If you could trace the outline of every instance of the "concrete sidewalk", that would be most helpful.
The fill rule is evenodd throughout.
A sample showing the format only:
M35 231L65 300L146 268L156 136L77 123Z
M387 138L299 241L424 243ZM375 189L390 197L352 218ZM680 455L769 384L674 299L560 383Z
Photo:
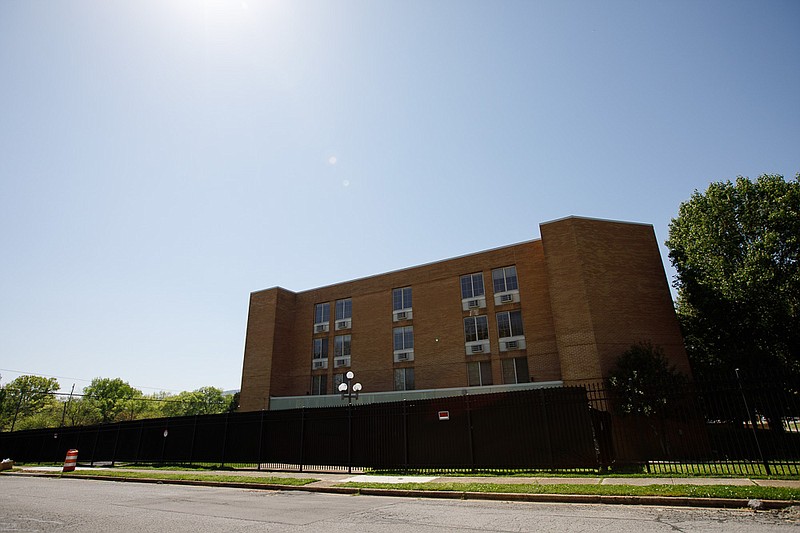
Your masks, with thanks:
M190 470L172 470L168 472L193 473L208 475L232 475L249 477L304 478L318 480L305 487L331 487L342 483L353 482L394 484L411 483L479 483L502 484L533 484L552 485L556 484L579 485L619 485L642 486L654 485L737 486L760 486L767 487L800 488L800 480L753 479L749 478L677 477L524 477L498 476L455 477L439 476L394 476L320 472L302 472L255 470L234 470L212 471L188 469ZM61 473L62 467L47 467L43 466L29 467L20 467L24 472ZM99 470L108 469L103 467L79 467L75 470L80 473L89 475ZM113 471L122 471L165 473L165 470L129 469L114 466Z

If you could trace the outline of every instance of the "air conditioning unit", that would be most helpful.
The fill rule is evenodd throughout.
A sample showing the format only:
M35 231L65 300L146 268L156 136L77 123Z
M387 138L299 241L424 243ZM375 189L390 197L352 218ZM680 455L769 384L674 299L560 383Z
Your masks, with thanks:
M476 299L472 300L469 300L468 303L468 308L479 308L480 306L480 300Z
M471 352L474 353L483 353L484 351L484 345L482 344L471 345Z
M508 350L515 350L519 348L519 341L514 340L516 341L508 341L505 343L507 351Z
M326 323L319 323L321 324L316 324L314 328L315 333L327 332L329 329L329 325Z
M317 360L313 360L312 365L313 370L327 368L327 363L328 363L327 359L319 359Z
M500 296L500 302L503 303L510 303L514 301L514 295L513 293L511 294L504 294Z
M343 357L338 357L334 358L334 368L347 367L351 366L350 365L350 357L348 356L341 356Z
M348 319L344 320L341 320L336 322L335 330L339 330L348 329L351 327L351 321Z
M409 359L410 353L408 352L401 352L396 355L396 359L398 362L403 361L408 361Z
M405 320L407 317L407 313L405 312L399 312L395 314L396 321L397 320Z

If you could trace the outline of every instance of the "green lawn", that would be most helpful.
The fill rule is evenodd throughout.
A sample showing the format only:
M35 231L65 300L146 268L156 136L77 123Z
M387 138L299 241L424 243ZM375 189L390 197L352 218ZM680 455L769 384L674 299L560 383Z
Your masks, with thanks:
M316 479L308 478L250 476L205 474L196 472L172 472L137 472L97 469L99 470L70 472L61 474L67 476L76 476L85 475L137 479L181 480L198 481L260 484L271 485L302 486L317 481Z
M725 498L784 500L800 500L800 489L748 486L747 487L726 485L714 486L679 485L655 485L643 486L584 484L540 484L536 483L524 484L460 483L409 483L397 484L375 483L351 483L343 483L339 486L358 488L373 488L405 490L470 492L541 494L568 494L624 496L659 496L682 497Z

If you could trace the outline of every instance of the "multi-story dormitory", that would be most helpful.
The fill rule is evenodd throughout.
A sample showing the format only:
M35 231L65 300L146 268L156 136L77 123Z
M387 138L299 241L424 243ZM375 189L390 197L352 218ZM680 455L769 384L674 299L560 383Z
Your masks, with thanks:
M473 392L540 382L570 385L605 378L619 355L634 343L647 342L661 346L672 363L687 374L689 367L654 231L651 225L572 217L540 224L540 239L297 293L278 287L251 293L241 388L240 411L270 409L270 398L334 395L346 372L353 370L365 393L459 388Z

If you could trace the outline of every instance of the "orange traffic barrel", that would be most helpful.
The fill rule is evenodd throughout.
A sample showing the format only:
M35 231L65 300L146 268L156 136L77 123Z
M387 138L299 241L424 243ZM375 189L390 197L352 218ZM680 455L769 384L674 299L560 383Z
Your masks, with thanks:
M78 449L70 449L67 453L64 464L62 472L71 472L75 470L77 461L78 453Z

